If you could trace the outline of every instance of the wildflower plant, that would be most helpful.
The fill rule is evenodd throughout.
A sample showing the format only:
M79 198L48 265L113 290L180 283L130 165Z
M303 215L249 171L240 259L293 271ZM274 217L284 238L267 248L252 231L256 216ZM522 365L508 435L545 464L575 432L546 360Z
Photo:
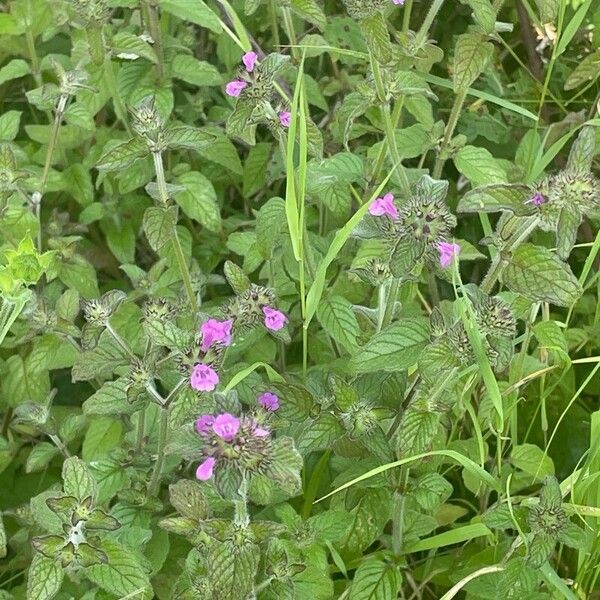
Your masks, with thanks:
M598 9L594 3L412 0L139 0L7 0L0 12L0 600L376 600L450 598L594 598L599 586L598 406L598 259L600 248Z

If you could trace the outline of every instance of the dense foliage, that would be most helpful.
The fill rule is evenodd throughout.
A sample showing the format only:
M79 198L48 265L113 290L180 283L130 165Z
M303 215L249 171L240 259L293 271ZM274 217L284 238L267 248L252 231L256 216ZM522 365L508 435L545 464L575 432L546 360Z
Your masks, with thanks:
M600 144L600 5L595 0L4 0L0 10L0 600L196 600L600 599L600 276L600 183L597 173Z

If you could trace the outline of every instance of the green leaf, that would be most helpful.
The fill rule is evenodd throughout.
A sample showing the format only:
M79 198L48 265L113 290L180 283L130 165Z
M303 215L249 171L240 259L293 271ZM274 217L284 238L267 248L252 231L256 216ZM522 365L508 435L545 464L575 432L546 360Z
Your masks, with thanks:
M167 208L155 207L150 207L146 209L143 219L143 229L149 244L154 251L158 252L165 244L169 243L174 234L174 230L177 222L177 208L173 206Z
M243 174L243 195L247 198L266 188L269 161L272 153L272 143L259 143L251 148L244 163Z
M327 22L325 14L316 0L291 0L291 9L301 17L318 27L321 30L325 29Z
M126 383L125 378L121 378L114 381L107 382L83 403L83 413L89 415L108 415L131 414L135 408L127 401Z
M249 289L251 285L251 283L248 277L238 265L230 261L226 261L224 267L224 274L228 282L235 294L240 294Z
M554 465L552 459L548 456L537 445L526 443L514 447L511 454L510 461L514 466L531 476L535 481L539 481L549 475L554 475Z
M387 22L382 12L378 12L373 15L363 18L360 22L360 24L364 39L377 62L384 64L391 60L392 54L392 48L389 36Z
M36 553L29 568L27 583L27 600L50 600L55 597L61 587L64 576L64 569L52 559Z
M376 538L380 535L389 518L392 504L390 492L383 488L367 489L352 511L353 520L344 544L345 549L352 554L358 554L371 545Z
M46 468L51 460L61 452L58 449L55 445L48 442L41 442L35 445L28 456L25 468L26 473L31 473L40 471Z
M503 280L509 289L535 301L542 301L549 302L558 306L570 306L578 300L582 293L582 287L568 265L564 263L548 249L530 244L523 244L516 249L512 255L504 274Z
M209 505L199 483L192 481L183 479L169 486L169 498L172 505L182 516L199 521L206 519L209 514Z
M188 0L160 0L159 5L161 9L185 21L188 21L209 29L215 33L220 34L222 30L218 16L207 6L203 0L195 0L191 2Z
M96 491L96 482L92 475L83 461L77 457L69 457L64 461L62 470L63 486L65 494L76 497L81 501L88 497L95 497Z
M5 82L25 76L31 72L30 68L27 62L21 59L13 59L0 69L0 85L4 84Z
M480 26L483 31L483 33L490 34L495 31L496 13L489 0L461 0L462 3L468 5L472 8L474 21Z
M453 159L457 170L470 180L473 185L480 185L488 183L502 183L506 182L506 172L488 150L468 145L461 148Z
M190 55L186 54L177 54L173 60L171 67L171 73L174 78L183 80L187 83L200 87L205 86L220 86L223 82L223 78L217 69L211 64L205 61L201 61Z
M119 597L129 596L144 600L148 600L152 597L150 581L143 567L138 561L132 551L113 541L104 540L101 547L108 559L108 564L98 564L88 567L85 572L90 581L106 591Z
M560 0L536 0L536 4L539 12L540 20L542 25L550 23L555 23L559 13L560 5Z
M17 135L19 128L22 111L10 110L0 116L0 141L12 141Z
M212 232L218 233L221 229L221 217L216 193L211 181L199 172L188 172L178 178L177 183L183 186L185 190L175 194L174 199L179 205L188 217L198 222Z
M357 338L360 334L360 330L351 302L340 296L335 296L320 303L317 312L317 316L325 331L338 343L350 352L354 351L358 348Z
M592 162L596 153L596 128L591 126L586 126L581 129L570 151L566 168L570 171L582 172L586 173L591 171Z
M396 597L400 589L402 579L398 568L393 564L377 558L369 558L360 564L354 575L349 600L388 600Z
M564 89L567 91L574 89L586 83L590 83L596 79L597 79L600 73L600 49L597 50L583 59L568 76L564 85Z
M144 58L153 63L158 63L155 51L151 45L139 37L129 32L122 31L116 34L111 41L112 49L114 54L124 54L129 55L125 58L133 58L137 57Z
M576 206L562 206L560 210L557 226L556 236L557 244L557 255L561 260L566 261L569 257L576 242L578 229L581 222L581 216Z
M407 319L397 321L371 338L350 361L351 368L358 373L364 373L375 370L396 371L406 369L416 363L422 351L429 341L429 328L427 322L421 319Z
M67 262L61 263L58 274L59 278L66 286L75 290L85 299L90 299L100 296L98 285L97 277L95 268L82 255L75 255Z
M413 409L409 408L402 417L401 423L398 429L396 447L397 455L401 458L422 453L430 449L432 441L436 435L439 427L440 417L438 413Z
M461 92L465 93L472 83L476 80L486 67L493 53L493 45L486 41L486 36L475 33L466 33L459 36L455 48L453 66L453 88L456 93Z
M139 159L149 154L149 150L146 143L142 138L136 137L128 141L119 143L110 142L105 146L104 153L96 164L96 168L101 171L122 170L129 166Z
M87 461L92 461L106 454L120 443L123 432L123 427L121 421L112 418L104 417L91 420L83 441L81 453L82 458Z
M260 556L260 552L257 546L251 543L237 544L230 542L220 542L213 540L206 550L206 560L210 568L206 573L214 598L244 598L251 594L254 584L254 580L258 567Z
M216 141L215 135L190 126L170 126L164 132L164 139L169 148L200 151L204 150Z
M465 212L469 213L484 212L489 213L505 210L509 211L518 216L534 215L536 209L532 203L527 203L527 200L533 195L530 187L522 184L493 184L491 185L483 185L473 189L466 193L459 201L457 208L458 212Z

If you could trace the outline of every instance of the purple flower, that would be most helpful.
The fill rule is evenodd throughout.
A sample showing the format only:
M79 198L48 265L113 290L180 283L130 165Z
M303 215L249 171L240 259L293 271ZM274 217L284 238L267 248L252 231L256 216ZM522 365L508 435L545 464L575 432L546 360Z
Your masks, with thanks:
M234 80L227 83L225 89L228 96L235 97L239 97L240 93L248 86L247 82L240 80Z
M195 365L191 375L190 381L192 388L198 391L213 391L219 382L219 377L215 370L210 367L210 366L203 363L200 363Z
M250 51L243 54L242 61L245 66L247 72L252 72L257 61L258 57L256 53L252 51Z
M206 414L199 417L196 421L195 425L196 429L199 434L204 435L208 433L212 426L215 420L214 415Z
M393 3L397 5L404 5L404 1L406 0L393 0Z
M287 111L283 111L279 113L279 120L281 125L286 128L290 126L291 120L291 113Z
M218 435L223 440L227 442L231 442L239 431L240 425L240 420L236 417L228 413L224 413L217 416L212 426L214 433Z
M263 313L265 316L264 323L267 329L274 331L280 330L285 324L288 318L282 312L267 306L262 308Z
M228 346L231 344L232 338L231 334L233 323L232 319L221 321L214 319L210 319L201 325L202 343L201 348L202 352L206 352L215 342Z
M202 481L206 481L211 478L213 474L213 470L216 460L214 457L208 457L200 464L196 471L196 475L197 479Z
M277 395L273 393L269 392L265 392L259 396L257 400L260 406L267 410L272 412L277 410L279 407L279 399Z
M539 206L543 205L546 201L546 199L543 194L539 193L541 192L536 192L530 199L525 202L526 203L531 203L535 205L535 206Z
M459 256L460 248L459 244L444 242L439 242L435 245L439 252L440 256L439 260L441 267L446 268L452 263L454 258Z
M398 210L394 204L394 197L391 193L387 193L381 198L375 199L370 205L368 210L371 215L378 216L386 215L393 219L397 219L399 216Z

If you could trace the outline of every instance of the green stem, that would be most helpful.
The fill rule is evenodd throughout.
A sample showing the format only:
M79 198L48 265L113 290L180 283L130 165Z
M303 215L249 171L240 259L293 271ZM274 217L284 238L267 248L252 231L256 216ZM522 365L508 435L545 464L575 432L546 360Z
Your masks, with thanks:
M152 37L154 41L154 48L156 52L157 60L156 66L157 76L160 82L162 81L164 76L164 55L161 35L159 18L157 8L152 2L147 2L147 8L148 26Z
M392 322L396 300L400 285L400 281L401 280L394 278L391 283L389 287L385 310L382 323L382 328L384 328Z
M137 361L138 358L125 341L113 328L111 324L108 321L106 324L106 329L115 341L119 346L129 357L133 361Z
M415 43L416 47L422 46L428 36L429 30L434 20L442 6L444 0L434 0L416 36Z
M145 408L142 408L138 415L138 419L136 435L136 451L138 452L141 450L143 443L145 428Z
M409 30L410 24L410 19L412 11L413 4L413 0L407 0L404 6L403 15L402 30L405 34Z
M273 36L273 46L277 48L280 46L280 41L276 10L276 5L274 0L270 0L269 5L269 10L271 21L271 29Z
M408 197L410 194L410 184L401 160L398 150L395 137L395 127L391 115L389 102L388 102L380 66L373 54L369 52L371 68L373 73L377 94L381 105L380 109L385 131L387 146L392 158L392 161L399 174L403 192Z
M104 67L105 80L109 91L112 98L114 110L117 117L122 123L129 135L133 136L127 117L127 111L123 103L119 93L113 64L109 53L107 53L105 58Z
M298 54L297 41L293 20L290 10L287 8L283 8L282 11L284 23L284 29L288 38L289 42L292 46L291 51L293 57L298 59Z
M466 90L462 91L459 91L455 98L454 102L448 122L446 126L444 136L436 162L433 171L433 179L439 179L440 177L446 160L445 155L448 146L452 138L454 131L462 110L462 108L466 98Z
M157 446L157 457L150 482L148 488L148 494L153 497L157 494L163 467L165 455L164 451L166 442L168 427L168 419L169 415L168 408L163 408L161 411L161 417L159 429L159 436Z
M178 236L176 222L171 233L171 239L179 269L186 292L190 306L195 316L198 314L198 306L197 299L192 287L191 278L187 262ZM168 194L161 151L156 151L152 153L156 175L160 201L165 207L168 203Z
M407 484L410 470L401 468L399 477L401 481L402 489L395 491L393 501L392 528L392 550L396 556L400 556L402 552L403 540L404 515L406 504L405 488Z
M379 286L378 293L378 318L377 322L376 331L378 334L382 328L386 310L387 292L387 284L384 283Z

